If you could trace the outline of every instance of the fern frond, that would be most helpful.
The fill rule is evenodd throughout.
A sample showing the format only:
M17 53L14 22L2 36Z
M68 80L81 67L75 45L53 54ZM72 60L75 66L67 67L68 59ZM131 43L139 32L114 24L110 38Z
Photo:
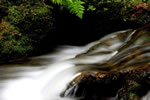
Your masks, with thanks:
M52 0L53 3L60 5L68 9L71 13L76 15L77 16L82 19L83 15L85 9L83 5L85 3L83 1L79 0Z
M52 2L56 4L63 5L63 1L65 0L52 0Z
M84 2L79 0L75 0L72 2L68 2L68 8L72 14L74 14L80 18L82 19L83 15L85 9L83 5L84 3Z

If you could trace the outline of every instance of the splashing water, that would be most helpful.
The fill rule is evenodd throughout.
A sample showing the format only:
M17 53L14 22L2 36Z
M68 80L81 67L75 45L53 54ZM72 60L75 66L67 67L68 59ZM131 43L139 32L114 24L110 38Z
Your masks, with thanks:
M124 30L126 31L121 31L113 33L99 40L82 47L68 46L64 46L59 48L52 54L45 55L31 58L26 61L13 64L3 65L1 65L0 70L1 75L0 76L0 100L76 100L78 99L66 98L62 98L60 95L65 88L66 88L68 83L73 80L76 76L80 75L80 72L85 69L87 68L83 66L79 66L83 64L87 64L102 63L108 61L110 58L117 54L118 51L117 51L120 46L130 38L129 36L128 38L129 33L133 32L134 33L136 31L128 30Z

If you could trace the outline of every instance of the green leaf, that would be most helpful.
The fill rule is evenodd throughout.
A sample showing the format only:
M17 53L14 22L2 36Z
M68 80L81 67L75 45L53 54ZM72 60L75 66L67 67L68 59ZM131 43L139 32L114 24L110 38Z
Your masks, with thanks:
M75 0L72 2L68 3L68 5L67 5L69 10L70 10L71 13L76 15L77 16L82 19L83 15L85 9L83 5L84 3L84 2L79 0Z
M53 3L58 4L64 7L65 8L67 8L71 13L76 15L77 16L82 19L83 15L85 9L83 5L85 3L83 1L79 0L52 0Z
M62 5L63 4L63 0L52 0L53 3Z

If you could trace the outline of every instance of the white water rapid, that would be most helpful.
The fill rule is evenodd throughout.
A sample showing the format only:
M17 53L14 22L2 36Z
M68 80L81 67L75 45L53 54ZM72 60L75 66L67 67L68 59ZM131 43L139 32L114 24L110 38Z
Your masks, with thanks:
M0 100L76 100L78 99L64 98L60 97L60 95L67 86L70 81L75 77L78 75L80 75L80 71L84 70L86 68L83 66L78 66L77 68L76 64L90 64L98 62L104 62L108 60L117 53L117 48L118 48L123 44L124 40L128 36L123 34L128 30L114 33L103 38L99 40L86 45L82 47L68 46L59 47L54 53L37 57L29 58L29 59L25 61L12 64L5 64L0 66ZM104 51L108 53L101 54L97 54L100 52L104 52ZM75 56L79 54L83 54L77 57ZM96 49L90 49L95 47L96 45Z

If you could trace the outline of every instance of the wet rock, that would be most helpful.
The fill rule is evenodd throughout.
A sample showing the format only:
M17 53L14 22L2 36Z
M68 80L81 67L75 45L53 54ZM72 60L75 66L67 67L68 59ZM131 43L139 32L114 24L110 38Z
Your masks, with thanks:
M82 74L77 77L70 83L68 88L65 91L63 95L63 96L74 97L82 97L83 99L84 100L106 100L115 97L116 99L117 100L141 100L142 97L149 91L150 87L150 78L149 80L150 74L150 66L147 66L139 69L137 66L134 66L134 68L128 69L123 69L116 71L104 72L106 71L88 71L82 72Z
M118 74L112 73L114 74L106 73L108 72L94 71L84 71L86 72L82 72L82 74L76 78L75 78L73 82L71 83L70 84L68 88L65 92L64 96L75 97L81 97L86 100L88 99L89 100L105 100L107 96L108 99L109 98L114 97L116 95L117 91L121 86L121 84L120 84L122 79L121 78L122 76L119 77ZM109 91L110 90L112 91Z

